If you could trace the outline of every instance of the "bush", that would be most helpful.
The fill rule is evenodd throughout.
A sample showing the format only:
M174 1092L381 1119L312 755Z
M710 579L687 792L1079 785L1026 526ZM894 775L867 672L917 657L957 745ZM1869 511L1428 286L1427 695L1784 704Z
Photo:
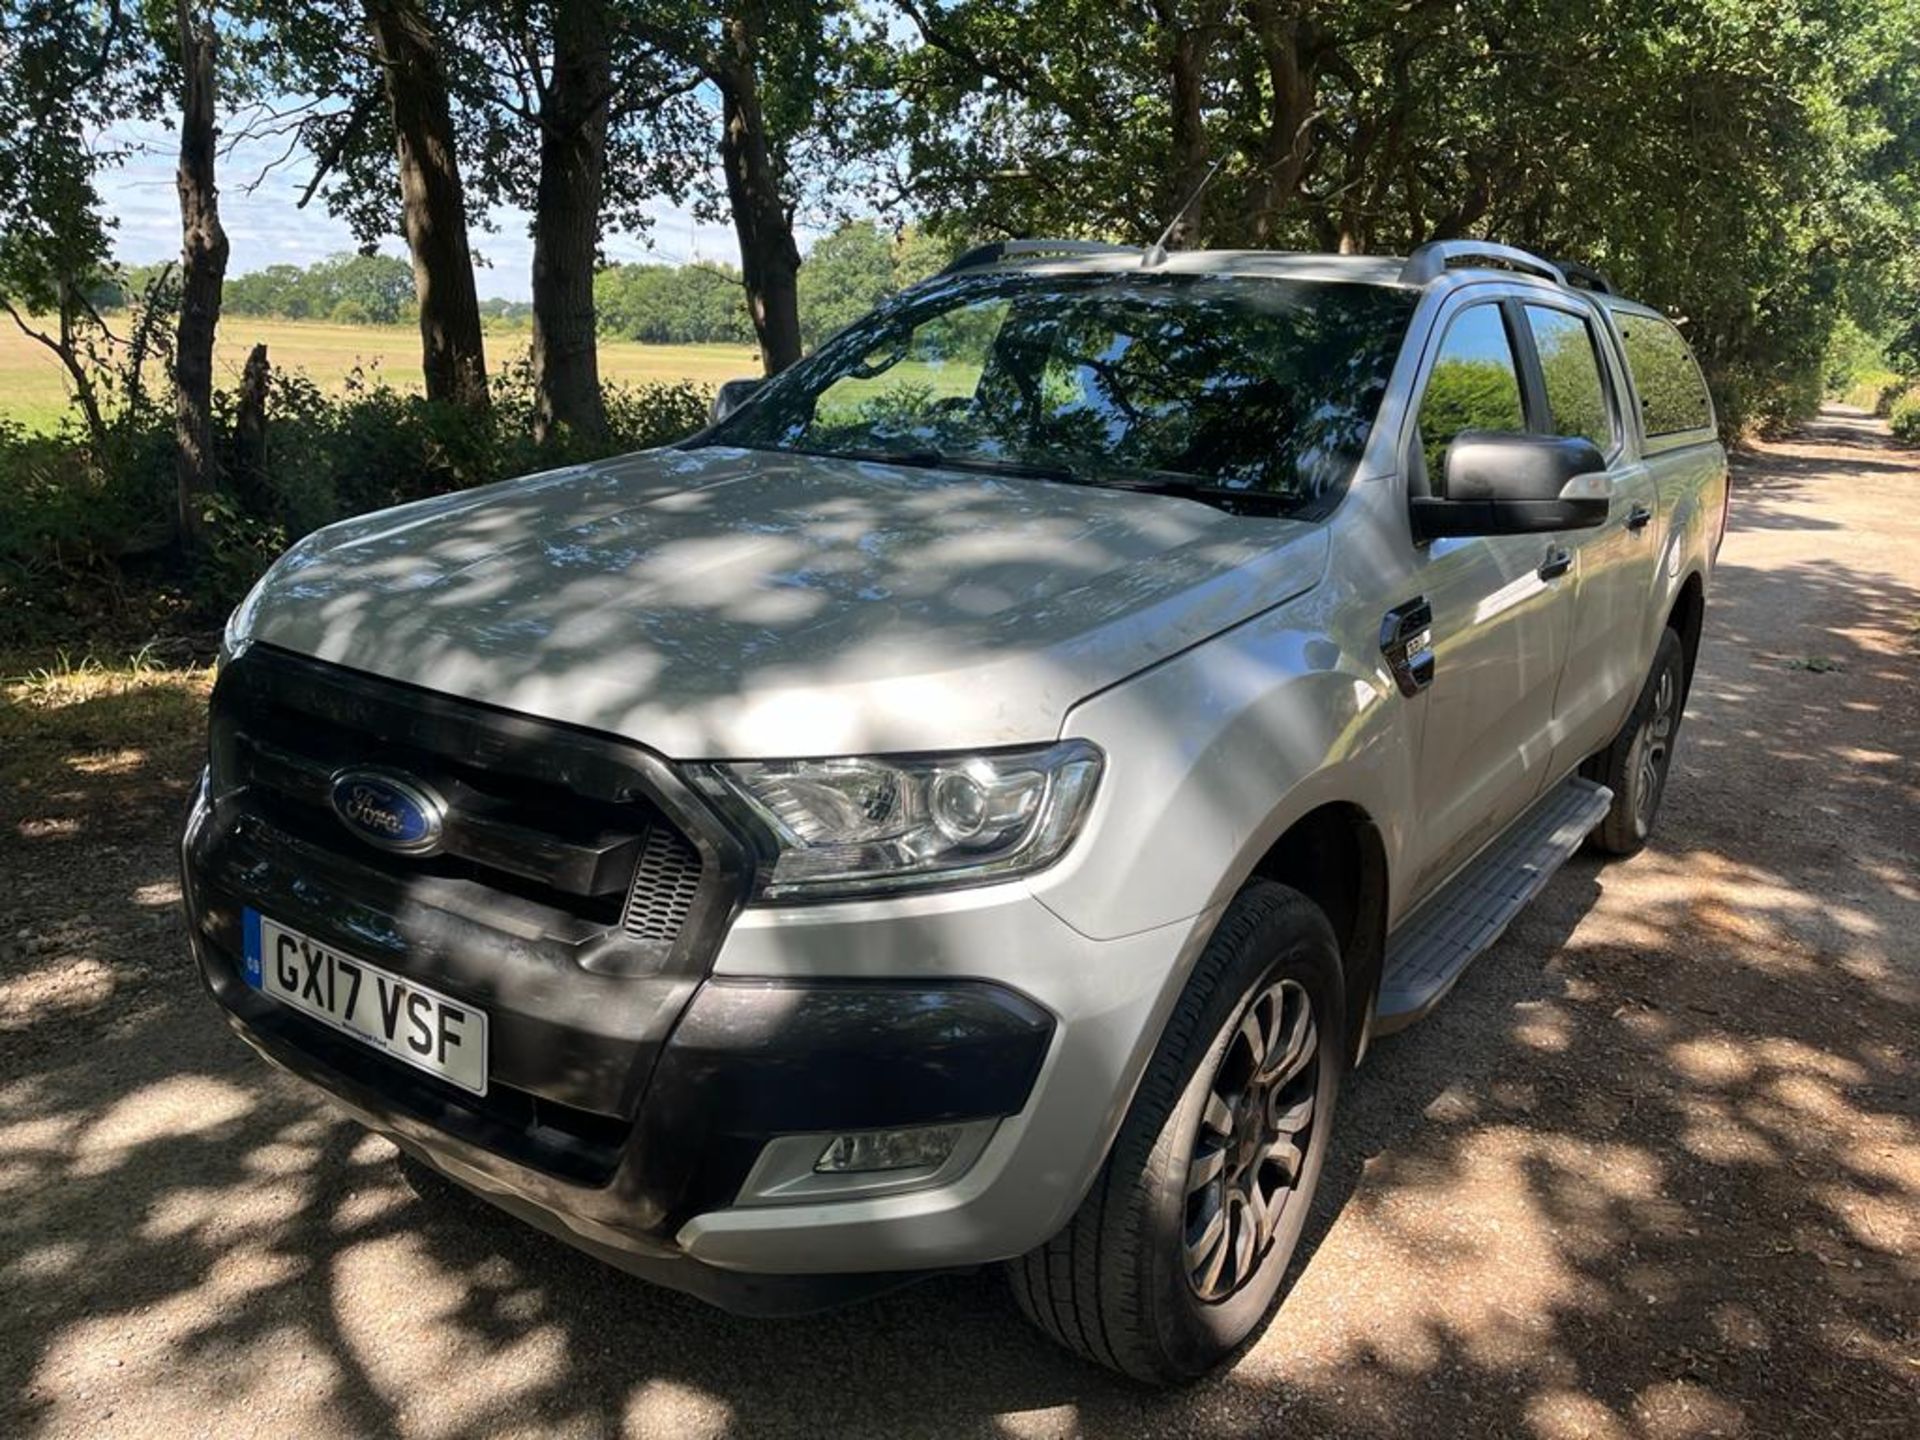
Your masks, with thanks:
M1904 442L1920 444L1920 384L1908 388L1892 401L1887 413L1890 429L1895 436Z
M1817 367L1785 362L1770 364L1743 363L1719 367L1705 367L1723 440L1730 444L1750 436L1777 437L1786 434L1818 412L1825 393L1825 378Z
M484 416L396 389L356 371L340 396L325 395L303 375L276 376L269 394L268 466L250 516L282 524L290 540L339 518L549 468L657 446L681 438L706 423L711 394L687 383L603 386L611 434L601 443L566 434L541 446L533 440L535 393L530 367L523 361L506 366L492 378L490 412Z
M98 449L76 420L51 435L34 434L0 421L0 645L80 640L93 618L108 612L149 633L178 607L172 597L139 578L170 539L174 475L171 424L150 411L138 424L117 425Z
M275 373L268 388L265 473L240 474L229 441L221 458L227 481L202 507L203 544L189 560L173 544L175 485L172 416L155 405L117 418L105 445L96 447L74 422L49 437L0 421L0 644L46 644L121 630L136 639L168 625L214 626L263 569L290 541L334 519L534 471L670 443L705 424L711 394L689 383L605 387L610 436L602 443L567 435L541 446L533 441L534 392L530 370L523 361L494 376L491 410L483 416L395 389L375 374L354 372L341 394L325 394L303 375ZM216 429L230 437L237 396L225 391L215 397Z

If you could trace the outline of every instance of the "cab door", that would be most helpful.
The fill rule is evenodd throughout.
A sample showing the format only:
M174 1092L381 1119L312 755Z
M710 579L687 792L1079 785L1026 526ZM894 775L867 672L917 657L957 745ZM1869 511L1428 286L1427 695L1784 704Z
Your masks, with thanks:
M1645 614L1659 544L1658 495L1654 477L1631 445L1619 374L1594 311L1575 296L1527 299L1521 307L1524 324L1522 364L1537 375L1551 433L1590 439L1606 458L1610 501L1606 524L1565 537L1576 561L1568 583L1572 593L1572 633L1553 705L1551 775L1567 773L1614 736L1630 708L1652 657L1644 650Z
M1419 724L1412 892L1424 895L1514 820L1541 791L1552 758L1554 700L1572 633L1572 536L1535 534L1436 539L1419 548L1409 579L1431 612L1432 674ZM1412 494L1444 494L1446 448L1462 430L1537 432L1544 423L1543 406L1523 367L1520 306L1497 287L1475 287L1440 317L1420 387L1403 461Z

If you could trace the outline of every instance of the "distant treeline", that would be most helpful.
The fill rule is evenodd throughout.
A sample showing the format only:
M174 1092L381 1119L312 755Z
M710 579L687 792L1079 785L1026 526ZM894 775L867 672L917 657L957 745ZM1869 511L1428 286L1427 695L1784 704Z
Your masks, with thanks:
M596 273L593 287L599 335L656 344L756 344L739 269L720 262L696 262L687 264L635 263L607 266ZM349 251L307 265L277 264L226 279L222 310L231 315L374 325L412 323L418 315L412 270L406 261L383 254L361 255ZM810 346L860 317L886 296L938 270L951 257L952 246L909 227L898 235L871 220L845 224L814 243L798 279L802 331ZM102 310L122 309L140 297L167 266L133 266L96 286L90 298ZM531 324L531 304L497 297L479 302L482 315L492 329L524 329Z
M406 261L383 254L364 255L347 252L306 265L278 264L226 279L221 298L222 312L238 315L351 324L391 324L411 321L418 315L412 269ZM130 267L103 282L95 291L94 303L104 309L119 309L139 299L162 274L176 268L167 264Z
M601 269L594 278L594 299L600 335L656 343L757 343L739 270L726 264L698 262L684 265L624 264ZM937 271L951 256L953 247L910 226L897 235L869 220L846 224L815 242L798 274L798 299L802 336L809 347L859 318L886 296Z

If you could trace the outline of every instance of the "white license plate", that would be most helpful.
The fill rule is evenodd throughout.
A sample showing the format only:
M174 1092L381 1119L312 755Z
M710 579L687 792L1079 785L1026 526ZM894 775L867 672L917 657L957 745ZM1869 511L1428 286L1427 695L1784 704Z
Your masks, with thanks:
M248 908L244 913L244 978L255 988L389 1056L480 1096L487 1091L488 1023L486 1013L377 966L343 954Z

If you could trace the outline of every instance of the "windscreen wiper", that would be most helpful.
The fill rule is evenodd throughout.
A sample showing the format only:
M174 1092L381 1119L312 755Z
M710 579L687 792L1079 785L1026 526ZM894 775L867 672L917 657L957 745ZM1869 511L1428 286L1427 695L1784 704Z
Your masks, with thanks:
M895 465L912 468L951 469L1067 483L1092 483L1065 466L1007 459L989 456L959 455L926 448L892 451L807 451L801 452L834 458Z
M1256 515L1284 515L1300 504L1295 497L1269 492L1215 485L1184 478L1143 476L1093 476L1073 474L1069 482L1125 491L1189 499L1235 514Z
M1097 475L1062 464L953 454L929 448L907 448L899 450L873 451L800 450L795 453L914 468L968 470L1014 477L1194 500L1234 514L1270 516L1286 514L1298 506L1297 498L1273 493L1209 484L1178 475Z

